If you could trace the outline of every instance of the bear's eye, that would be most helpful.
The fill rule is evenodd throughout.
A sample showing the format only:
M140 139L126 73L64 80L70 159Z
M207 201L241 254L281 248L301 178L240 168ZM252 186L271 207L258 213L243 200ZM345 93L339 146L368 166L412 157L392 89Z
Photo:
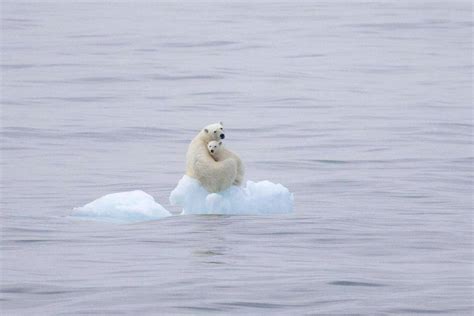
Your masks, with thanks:
M216 131L213 132L216 133Z

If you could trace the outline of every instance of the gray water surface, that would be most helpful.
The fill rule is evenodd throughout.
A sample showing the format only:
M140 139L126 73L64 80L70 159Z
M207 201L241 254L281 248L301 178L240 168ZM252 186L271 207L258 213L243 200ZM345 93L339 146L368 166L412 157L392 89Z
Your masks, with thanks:
M1 315L189 315L203 314L298 315L321 314L405 315L422 314L467 315L473 313L472 181L473 177L472 124L472 10L470 1L327 1L291 3L258 2L156 3L146 1L122 2L2 1L1 10L1 135ZM226 145L240 155L246 166L248 179L282 183L295 194L294 214L279 216L180 216L125 226L69 218L70 210L108 193L138 189L144 190L176 215L180 210L169 205L168 196L184 172L184 158L188 143L202 126L222 120L227 127Z

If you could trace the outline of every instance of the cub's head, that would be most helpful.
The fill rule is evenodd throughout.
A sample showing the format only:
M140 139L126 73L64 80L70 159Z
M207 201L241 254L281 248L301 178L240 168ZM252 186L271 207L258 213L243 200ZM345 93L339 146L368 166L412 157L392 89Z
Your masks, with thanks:
M210 141L215 140L213 141L218 141L225 138L225 136L222 122L218 122L220 123L211 124L205 127L202 131L202 132Z
M208 150L211 155L211 156L215 157L218 155L222 145L222 141L210 141L207 146Z

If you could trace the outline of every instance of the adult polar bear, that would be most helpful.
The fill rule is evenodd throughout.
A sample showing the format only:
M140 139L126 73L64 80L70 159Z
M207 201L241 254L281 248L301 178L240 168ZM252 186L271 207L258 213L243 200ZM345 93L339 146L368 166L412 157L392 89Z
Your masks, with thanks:
M231 158L220 161L215 161L209 154L207 146L209 142L224 139L225 136L222 122L211 124L203 128L191 142L186 155L186 175L198 180L205 189L209 192L214 193L222 191L230 187L234 182L237 176L237 161Z

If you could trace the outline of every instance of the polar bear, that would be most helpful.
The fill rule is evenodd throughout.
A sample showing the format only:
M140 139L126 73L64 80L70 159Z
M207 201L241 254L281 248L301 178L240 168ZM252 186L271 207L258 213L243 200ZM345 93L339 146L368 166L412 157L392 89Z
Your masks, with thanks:
M210 141L207 146L210 154L214 159L216 161L222 161L229 158L234 159L237 163L237 175L233 184L239 186L242 184L244 176L244 167L240 158L236 154L229 150L225 148L222 141Z
M222 122L218 122L207 126L200 131L190 143L186 156L186 175L198 180L208 192L214 193L222 191L230 187L234 182L237 176L237 161L234 159L225 159L221 161L215 161L208 152L207 144L211 141L224 139L225 136Z

